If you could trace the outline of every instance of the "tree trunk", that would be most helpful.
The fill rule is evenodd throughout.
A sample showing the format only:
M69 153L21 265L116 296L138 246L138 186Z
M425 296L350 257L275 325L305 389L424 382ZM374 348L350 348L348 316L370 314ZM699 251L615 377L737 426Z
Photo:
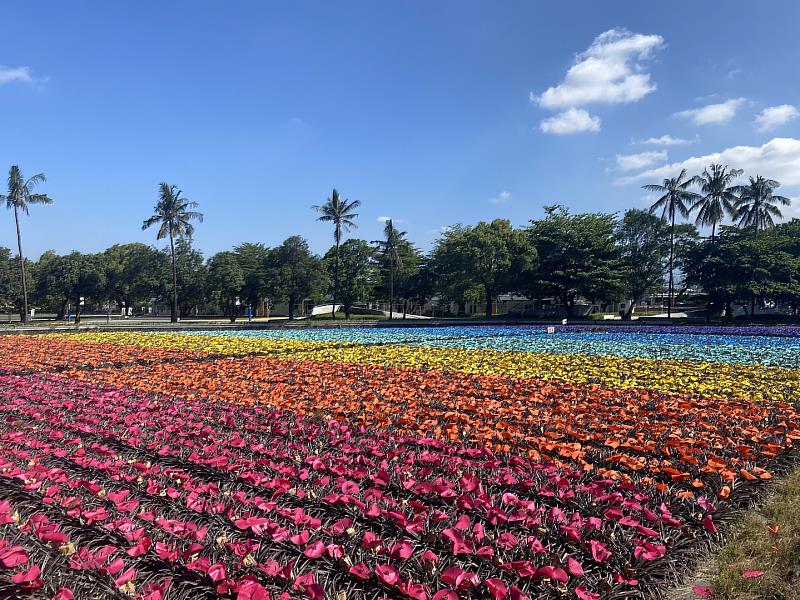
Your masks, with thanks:
M637 301L633 300L630 303L630 305L625 312L622 318L622 320L632 320L632 314Z
M393 317L393 312L394 290L394 261L390 257L390 302L389 319L391 320Z
M79 324L81 320L81 316L82 308L80 300L80 296L79 295L76 299L76 305L75 322L75 326Z
M561 298L563 303L567 318L574 318L574 311L575 305L574 301L569 298L565 296Z
M493 315L493 290L488 287L485 287L485 294L486 298L485 313L486 318L491 318Z
M22 323L28 323L29 319L27 285L25 265L21 237L20 225L17 205L15 202L14 207L14 214L15 218L18 247L18 250L20 265L22 296L22 311Z
M673 267L674 245L674 239L675 219L674 206L671 210L671 223L670 244L669 267L668 296L668 318L671 318L673 290Z
M172 265L172 291L171 316L171 323L178 323L178 308L177 285L177 272L173 232L171 227L169 231Z
M713 246L715 239L715 234L716 222L715 222L713 224L712 222L712 227L711 242Z
M56 320L63 320L65 316L67 303L69 301L65 299L61 304L58 311L56 316Z
M403 306L403 315L402 317L405 321L407 313L408 299L404 299Z
M729 324L733 322L733 314L732 303L730 299L729 299L725 301L726 320Z
M295 302L294 298L290 296L289 298L288 305L288 311L289 315L288 316L290 320L294 318L294 308Z
M337 232L335 248L335 257L334 280L334 288L332 302L332 319L335 320L336 318L336 302L338 294L339 278L339 248L340 244L338 232Z

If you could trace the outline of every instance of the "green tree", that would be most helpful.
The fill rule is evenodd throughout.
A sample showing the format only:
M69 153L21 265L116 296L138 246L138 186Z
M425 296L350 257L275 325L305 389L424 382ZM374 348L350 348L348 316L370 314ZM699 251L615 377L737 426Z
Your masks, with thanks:
M115 302L119 308L126 308L147 304L158 295L161 288L164 263L163 254L153 247L141 243L115 244L104 251L101 256L106 271L108 294L109 298Z
M697 183L694 178L686 179L686 169L683 169L677 177L664 179L662 184L651 184L643 186L645 190L662 194L650 207L650 212L654 213L661 210L663 220L670 222L670 249L668 265L668 317L671 317L674 294L674 258L676 217L678 214L684 218L688 217L690 207L700 199L699 195L688 189Z
M0 247L0 307L7 308L19 305L20 293L20 281L17 266L18 261L9 248Z
M177 240L175 247L175 261L177 273L178 307L180 318L185 318L189 316L192 310L198 309L207 299L207 291L206 287L208 270L202 253L192 247L190 239L186 238ZM170 253L168 248L163 252L164 259L162 269L162 290L160 296L171 304L172 300L172 287L170 283Z
M406 232L401 231L394 227L392 219L387 219L384 228L384 239L375 241L381 258L381 263L388 274L388 291L390 308L389 313L389 319L393 319L395 295L395 280L396 272L403 267L403 247L405 240Z
M436 292L436 275L431 257L422 256L417 269L413 276L409 280L407 298L421 310L434 296Z
M413 288L416 276L424 259L423 255L419 249L408 240L402 239L399 243L397 249L397 254L399 258L394 271L394 296L396 302L402 302L402 318L407 319L408 307L414 292ZM389 268L383 270L384 273L390 273ZM385 284L381 287L386 288Z
M788 206L792 203L789 198L774 194L774 190L781 186L778 181L767 179L759 175L754 178L750 176L748 185L734 187L738 197L736 203L736 209L735 218L738 222L738 226L744 228L753 228L755 236L761 230L768 229L775 226L774 218L783 218L782 213L778 206Z
M26 263L23 250L19 216L20 210L28 216L30 204L52 204L53 200L45 194L34 193L34 189L41 183L47 181L45 176L42 172L34 175L26 180L22 175L17 165L12 165L9 170L8 181L8 195L0 195L0 202L6 202L7 208L13 209L15 218L19 263L22 298L22 323L27 323L29 319L28 302L28 282L26 274Z
M529 230L530 239L538 254L539 264L531 282L531 292L533 296L552 295L560 300L568 317L575 316L575 305L580 298L591 300L616 300L622 289L622 271L620 267L620 249L616 242L617 219L613 214L595 213L571 214L563 205L545 206L546 218L532 221Z
M332 318L336 319L336 305L339 289L339 248L341 243L342 233L356 227L354 220L359 215L353 211L361 205L360 200L342 200L337 190L334 188L332 194L323 205L315 205L311 208L320 213L319 221L333 223L334 227L335 254L334 258L333 279Z
M75 304L75 325L80 323L84 307L93 301L98 302L106 299L106 274L102 264L102 257L94 254L83 254L76 251L64 256L64 273L67 277L66 286L67 296Z
M669 245L666 240L668 229L662 220L646 211L637 209L628 209L618 227L617 233L621 252L621 259L623 270L623 285L630 303L623 319L630 319L636 305L649 293L663 288L663 282L666 269L666 255L669 249Z
M53 250L48 250L41 255L35 267L36 274L34 286L32 290L35 301L44 307L54 309L57 314L56 318L60 320L65 317L67 306L70 301L73 283L76 276L73 272L76 263L67 257L58 255Z
M268 293L267 276L267 263L269 255L269 248L259 243L243 243L233 249L244 277L244 284L241 291L242 302L251 305L256 314L263 312L263 306Z
M376 287L379 273L378 266L375 259L375 252L368 242L358 239L348 239L338 248L334 247L329 250L323 259L323 263L332 279L338 267L340 277L339 284L339 293L346 319L350 319L353 303L369 299Z
M695 182L700 188L702 195L690 208L690 212L697 211L696 224L700 226L712 226L711 241L715 240L716 227L728 216L733 216L736 211L735 204L737 200L735 189L732 185L733 181L744 172L739 169L730 169L720 164L712 164L700 175L695 177Z
M537 251L523 231L514 229L509 220L497 219L490 223L480 222L473 228L467 230L463 247L466 253L465 260L468 275L473 278L476 284L482 286L486 305L486 316L491 318L493 311L493 303L499 293L517 291L524 286L523 280L530 275L537 263Z
M192 220L202 222L203 214L189 209L197 208L198 204L182 196L182 191L175 186L162 182L159 188L159 199L154 208L154 214L143 223L142 228L144 230L156 224L160 225L157 235L158 240L169 237L172 268L172 289L171 322L177 322L179 317L178 306L178 293L177 270L175 252L175 239L191 238L194 230Z
M240 299L245 282L245 277L236 254L230 251L216 253L209 261L207 286L210 292L217 296L226 316L234 323L236 319L238 310L237 303Z
M469 227L458 224L446 228L436 241L429 260L428 269L433 272L436 293L442 298L457 305L457 316L461 317L465 315L467 304L479 302L482 298L482 293L481 285L477 284L469 272L469 267L467 247L467 238L469 231Z
M743 230L731 227L723 227L716 243L703 242L695 245L688 253L684 268L688 281L704 290L708 294L710 306L724 307L729 321L733 317L732 304L737 301L750 304L750 316L754 317L756 303L771 299L792 298L800 289L800 258L792 249L792 241L781 231L771 231L766 235L755 237Z
M326 280L320 259L310 252L307 241L299 236L293 236L288 238L279 246L271 250L268 262L269 285L273 295L277 298L286 300L288 304L289 318L294 318L295 309L300 302L319 293L325 286Z

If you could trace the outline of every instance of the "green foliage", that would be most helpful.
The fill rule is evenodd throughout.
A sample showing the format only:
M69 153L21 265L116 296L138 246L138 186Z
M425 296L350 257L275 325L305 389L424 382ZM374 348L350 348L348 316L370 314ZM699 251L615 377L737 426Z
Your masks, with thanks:
M381 284L378 289L380 295L384 298L388 299L390 307L390 318L393 317L396 302L399 298L404 301L404 308L410 298L411 283L419 268L422 256L418 249L406 239L406 232L398 230L394 225L392 219L387 219L384 228L384 239L373 242L376 246L382 279Z
M244 272L239 263L239 258L235 252L225 251L216 254L209 259L207 285L208 289L219 301L231 322L235 322L238 311L237 302L241 295L245 282Z
M751 310L759 303L768 299L784 300L796 309L800 306L800 255L798 251L798 225L794 223L776 228L756 237L750 232L731 227L723 227L714 244L709 241L697 243L688 249L685 267L688 282L702 289L707 293L711 306L716 309L724 307L729 318L732 314L731 307L734 302L750 302Z
M716 228L726 217L735 215L737 198L736 193L736 188L732 187L732 182L744 172L739 169L731 169L720 164L713 164L704 170L702 174L694 178L695 184L700 187L702 195L691 208L691 212L697 211L696 225L712 226L712 240L715 236Z
M102 254L83 254L79 252L73 252L64 256L49 254L43 265L41 259L39 269L40 281L57 281L57 292L61 296L50 296L60 299L59 314L63 316L65 306L68 302L72 304L76 324L80 322L84 306L81 305L81 297L86 307L93 302L101 302L108 299L107 277ZM55 290L56 286L52 286L49 290Z
M18 270L18 260L12 253L10 249L4 247L0 247L0 307L4 308L8 308L12 306L17 306L20 296L20 280Z
M208 297L207 288L208 270L201 252L193 248L189 239L177 240L175 248L175 261L177 280L179 314L182 319L188 317L192 310L203 304ZM162 290L161 297L170 302L172 301L172 287L169 283L169 266L170 250L166 249L163 254L166 260L162 263L164 267L162 278Z
M154 225L159 225L157 240L169 237L172 270L171 315L171 322L177 322L179 314L177 271L175 248L175 240L191 239L194 229L192 221L202 222L203 214L193 210L198 204L182 196L182 191L175 186L162 182L159 186L159 199L154 208L154 214L143 223L142 228L144 230Z
M554 296L560 299L568 317L573 317L576 303L581 298L592 300L616 300L623 289L623 275L620 248L617 244L617 222L614 214L598 213L571 214L564 206L545 206L546 218L532 221L528 231L531 242L538 252L539 266L531 281L530 292L534 297Z
M662 289L667 266L666 262L669 249L668 233L669 229L663 220L643 210L630 209L625 214L617 230L622 270L622 281L623 287L631 303L625 317L629 319L635 306L647 294Z
M45 182L47 177L42 173L36 174L26 180L22 175L17 165L12 165L9 170L8 179L8 195L0 195L0 202L5 202L8 208L13 210L15 219L18 249L22 302L21 311L22 321L27 322L29 318L28 305L28 276L26 272L26 261L23 251L19 212L29 213L29 204L52 204L53 200L45 194L34 193L34 189L41 183Z
M325 204L321 205L315 205L311 208L319 213L318 221L334 223L334 241L337 246L341 243L342 231L347 232L356 226L354 221L358 214L354 212L362 203L358 200L352 200L342 199L336 189L333 189L332 195L327 199Z
M348 239L338 249L339 291L338 298L342 305L346 318L350 320L352 306L355 302L370 300L379 279L379 269L376 261L375 252L368 242L358 239ZM337 249L335 245L326 254L323 259L323 263L332 281L333 280L337 263Z
M320 294L327 284L327 280L319 258L310 252L307 241L299 236L291 236L279 246L271 250L267 263L268 267L269 288L274 298L288 303L290 319L294 317L296 306L303 300Z
M442 287L444 292L461 300L468 291L480 289L486 304L486 315L491 317L495 297L501 293L519 291L523 286L522 282L531 276L537 262L537 251L524 231L514 229L508 220L496 219L490 223L480 222L474 227L458 227L449 229L440 239L434 252L434 260L437 264L436 271L443 276Z
M336 308L340 285L339 281L340 277L339 250L343 231L348 231L356 226L354 221L358 214L354 212L362 203L358 200L342 200L337 190L334 188L331 197L329 197L324 205L314 205L313 209L320 213L319 221L333 223L335 248L333 259L331 276L333 281L332 294L332 318L335 318Z
M459 306L457 316L464 316L466 305L479 302L483 299L483 287L468 275L468 270L466 241L469 228L462 225L455 225L446 229L436 242L432 251L429 266L434 275L436 291L445 300L455 303Z
M736 201L736 212L734 216L740 228L752 228L756 234L761 230L772 228L775 224L774 218L782 218L782 213L778 206L788 206L792 203L789 198L774 194L774 190L780 186L779 182L759 176L749 178L749 184L735 188L738 197Z
M121 245L114 245L103 252L101 256L107 277L107 295L120 307L133 307L149 304L152 298L158 296L164 285L167 263L164 254L152 247L141 243L133 243Z
M267 264L270 250L264 245L259 243L244 243L234 248L237 262L244 278L244 283L241 290L242 303L251 304L255 311L269 294Z

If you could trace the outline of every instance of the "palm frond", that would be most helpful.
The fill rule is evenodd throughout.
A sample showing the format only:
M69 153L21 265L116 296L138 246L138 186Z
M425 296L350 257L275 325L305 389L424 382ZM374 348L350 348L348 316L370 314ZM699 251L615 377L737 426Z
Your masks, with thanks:
M142 230L146 230L153 225L162 221L162 217L159 215L154 215L149 218L145 220L142 226Z
M37 173L28 179L24 184L24 185L28 190L32 190L37 185L46 182L46 177L44 173Z
M53 203L53 200L45 194L32 194L28 196L27 202L31 204L44 204L48 205Z

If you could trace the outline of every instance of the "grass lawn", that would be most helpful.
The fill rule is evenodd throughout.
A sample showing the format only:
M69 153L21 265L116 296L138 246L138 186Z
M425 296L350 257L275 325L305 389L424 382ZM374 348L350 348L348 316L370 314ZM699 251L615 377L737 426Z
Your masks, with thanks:
M730 540L722 549L718 556L719 573L715 579L716 597L734 600L747 600L760 598L791 599L800 598L800 468L777 482L773 493L760 508L746 514ZM745 577L744 573L757 576Z

